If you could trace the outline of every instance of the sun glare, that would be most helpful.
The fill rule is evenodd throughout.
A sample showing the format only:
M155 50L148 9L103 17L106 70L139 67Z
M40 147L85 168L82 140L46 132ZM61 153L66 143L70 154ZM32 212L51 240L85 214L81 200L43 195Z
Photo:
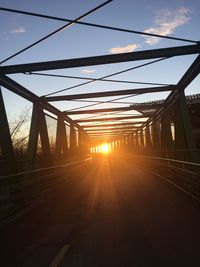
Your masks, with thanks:
M108 144L102 144L100 147L100 151L103 153L108 153L109 152L109 148Z

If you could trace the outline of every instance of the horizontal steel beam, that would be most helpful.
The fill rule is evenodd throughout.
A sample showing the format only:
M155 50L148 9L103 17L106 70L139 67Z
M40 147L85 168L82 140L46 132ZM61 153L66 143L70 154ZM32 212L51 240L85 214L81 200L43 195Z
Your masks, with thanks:
M93 138L96 139L94 138L104 139L105 137L109 137L118 138L123 136L127 136L130 134L124 134L118 133L120 134L106 134L96 135L92 135L88 136L89 139Z
M126 127L117 127L109 128L111 127L107 128L95 129L86 129L85 131L88 133L102 132L103 130L103 132L107 131L111 131L122 130L124 131L137 128L136 126L130 126Z
M131 132L127 132L111 133L105 133L90 135L88 135L88 138L104 138L109 136L110 137L128 136L133 136L133 131Z
M128 136L133 135L133 132L120 132L118 133L102 133L98 135L99 134L93 135L88 135L89 139L91 137L101 137L110 136L114 137L121 136Z
M133 106L130 106L126 107L122 107L110 108L94 109L86 110L70 111L65 111L65 114L68 115L72 115L87 114L102 113L107 112L122 111L126 111L135 110L137 109Z
M96 109L86 110L70 111L65 111L65 114L68 115L72 115L87 114L101 113L106 112L121 111L125 111L134 110L134 108L127 106L129 107L125 107L111 108Z
M109 133L117 133L126 132L130 132L134 129L136 128L132 128L126 129L120 128L122 129L109 129L107 130L105 129L94 132L87 132L89 136L91 133L91 135L94 134Z
M163 92L167 91L171 91L175 88L172 85L170 86L152 87L146 88L119 90L111 91L97 92L93 93L89 93L70 95L57 96L47 97L43 97L41 98L49 102L58 101L70 100L81 99L96 98L101 97L105 97L123 95L142 94L148 93Z
M0 73L5 74L21 73L35 71L39 71L59 69L79 67L107 64L125 62L140 60L145 60L157 58L161 58L177 56L193 54L196 54L200 52L200 45L188 45L186 46L182 46L158 49L141 51L125 53L117 54L112 54L82 58L77 58L61 60L41 62L22 64L15 65L5 66L0 67Z
M147 118L147 116L139 115L135 116L127 116L113 117L103 118L89 119L85 119L75 120L75 122L80 123L91 122L106 121L124 120L132 119L136 119Z
M107 124L98 124L94 125L96 124L89 125L91 124L87 125L81 125L81 127L85 129L87 131L88 128L97 128L102 127L100 128L105 127L114 127L118 126L125 127L133 125L142 124L145 122L143 121L139 121L135 122L130 122L116 123L112 124L114 123L109 124L111 123Z

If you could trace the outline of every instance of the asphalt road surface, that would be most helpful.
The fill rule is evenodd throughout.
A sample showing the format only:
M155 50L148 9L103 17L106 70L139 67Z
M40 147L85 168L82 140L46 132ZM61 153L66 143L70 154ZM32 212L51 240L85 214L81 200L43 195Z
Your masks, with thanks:
M5 226L0 227L0 266L5 267L51 267L55 266L70 267L144 267L157 266L161 267L186 266L191 267L200 265L200 205L183 192L161 178L145 170L134 160L119 156L111 157L106 156L80 164L63 174L64 178L58 190L38 207L22 217Z

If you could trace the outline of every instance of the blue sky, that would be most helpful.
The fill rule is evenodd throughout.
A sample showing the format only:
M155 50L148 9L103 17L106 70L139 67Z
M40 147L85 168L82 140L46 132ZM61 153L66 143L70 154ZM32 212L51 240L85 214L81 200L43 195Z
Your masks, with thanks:
M199 0L149 1L116 0L83 19L83 21L129 29L195 40L199 40L199 32L200 18L199 14L200 4ZM187 45L188 43L142 36L128 33L123 33L89 27L82 25L74 25L60 32L47 40L3 64L8 65L42 61L92 56L106 54L129 52L183 45ZM1 60L2 60L65 24L65 23L51 20L33 17L0 11L1 22L0 37ZM5 7L71 19L75 19L103 2L91 0L60 0L56 1L50 0L16 0L14 1L0 1L0 6ZM115 79L172 84L177 83L181 77L196 57L192 55L165 60L156 64L112 77ZM36 94L40 96L81 83L81 80L58 78L50 78L21 74L9 76ZM56 74L72 75L97 78L131 67L137 66L145 61L105 65L45 72ZM138 88L148 86L142 85L125 84L117 83L96 82L89 85L76 88L56 95L70 94L101 91ZM3 90L7 110L11 114L16 114L16 110L20 110L28 103L6 90ZM123 101L136 102L142 102L165 98L168 93L135 96ZM85 103L76 102L65 102L57 103L52 104L63 110L77 108ZM198 78L186 89L186 94L199 93L199 80ZM108 106L108 104L102 104L95 107L100 108ZM112 107L124 105L113 104ZM110 99L104 97L105 101Z

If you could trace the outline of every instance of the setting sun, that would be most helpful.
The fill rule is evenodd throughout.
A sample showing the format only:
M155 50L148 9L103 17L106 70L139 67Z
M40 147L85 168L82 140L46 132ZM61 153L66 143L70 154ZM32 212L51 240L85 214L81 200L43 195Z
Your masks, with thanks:
M109 148L108 144L102 144L100 147L100 151L103 153L108 153L109 152Z

